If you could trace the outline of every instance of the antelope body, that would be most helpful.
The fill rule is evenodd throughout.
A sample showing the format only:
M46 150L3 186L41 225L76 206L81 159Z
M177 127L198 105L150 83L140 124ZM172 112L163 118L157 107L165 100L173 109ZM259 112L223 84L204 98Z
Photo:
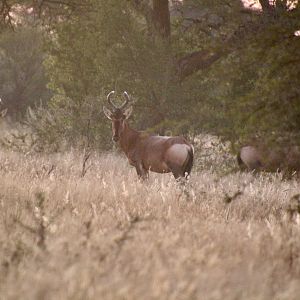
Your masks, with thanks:
M238 163L240 167L245 169L258 171L263 170L271 172L280 171L288 172L293 171L300 171L300 148L297 146L288 146L268 148L268 147L261 145L257 146L245 146L241 148L237 156Z
M107 95L108 103L112 106L113 110L110 110L103 106L104 113L112 122L113 139L115 142L119 142L120 147L126 155L130 164L136 168L137 173L140 178L147 179L149 170L158 173L165 173L172 172L176 179L181 177L185 178L190 174L193 164L193 157L194 151L192 146L182 137L154 136L142 131L137 131L129 127L127 120L130 116L132 112L132 106L128 106L130 100L128 94L124 91L125 102L121 107L117 107L111 102L111 97L114 93L114 90Z

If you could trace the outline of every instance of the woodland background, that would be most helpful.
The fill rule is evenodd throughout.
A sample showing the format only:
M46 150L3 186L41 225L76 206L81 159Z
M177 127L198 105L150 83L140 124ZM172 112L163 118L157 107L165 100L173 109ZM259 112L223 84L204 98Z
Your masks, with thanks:
M8 116L29 128L35 149L55 151L72 146L106 150L111 148L110 127L102 112L105 96L111 90L115 90L120 94L126 89L134 100L134 116L132 122L136 128L149 130L161 134L182 134L192 137L202 133L213 134L231 142L233 148L238 144L258 137L271 142L287 142L299 145L300 113L300 5L298 1L276 0L245 1L197 0L176 1L158 0L149 1L137 0L113 0L107 1L83 0L1 0L0 5L0 95L4 107L8 108Z
M219 300L229 299L298 300L300 293L300 188L296 171L288 176L281 172L255 174L237 171L234 153L240 144L259 139L267 143L286 144L300 150L300 4L296 1L189 0L184 1L148 0L0 0L0 179L0 300L31 299L196 299ZM135 171L121 155L112 149L110 122L103 115L102 106L107 104L106 94L115 89L119 96L126 89L134 102L134 113L130 121L133 127L161 134L183 134L193 141L196 150L192 176L183 190L170 174L151 173L148 182L139 182Z

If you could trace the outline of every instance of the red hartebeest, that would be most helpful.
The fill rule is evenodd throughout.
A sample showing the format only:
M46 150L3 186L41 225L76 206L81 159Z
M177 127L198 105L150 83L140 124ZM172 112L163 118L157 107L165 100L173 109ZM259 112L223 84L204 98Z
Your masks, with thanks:
M193 159L194 151L192 145L187 142L185 138L181 137L158 136L154 136L142 131L137 131L129 127L127 120L130 116L132 112L132 106L127 92L124 92L125 101L122 106L118 107L113 104L111 98L114 93L114 90L107 95L107 100L113 110L103 107L103 110L105 114L112 122L113 141L118 142L128 159L130 164L135 167L139 177L143 179L148 178L148 170L159 173L165 173L172 172L175 178L185 178L190 174L193 164Z
M262 168L261 155L256 147L252 146L245 146L240 149L240 150L237 156L237 160L240 168L243 169L247 169L251 171L258 171Z
M258 171L262 170L271 172L282 171L285 173L295 172L300 172L300 147L295 145L291 146L287 145L283 146L278 145L268 146L262 143L254 146L252 145L245 146L241 148L237 156L237 160L239 165L242 169L247 169L253 171Z

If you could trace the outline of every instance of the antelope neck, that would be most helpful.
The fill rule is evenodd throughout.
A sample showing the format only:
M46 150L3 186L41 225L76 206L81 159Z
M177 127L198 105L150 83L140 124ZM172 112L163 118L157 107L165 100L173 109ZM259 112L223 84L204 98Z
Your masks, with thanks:
M135 144L138 138L139 134L139 132L129 127L129 125L125 122L123 131L122 132L120 136L120 145L123 151L127 154L130 152L130 148Z

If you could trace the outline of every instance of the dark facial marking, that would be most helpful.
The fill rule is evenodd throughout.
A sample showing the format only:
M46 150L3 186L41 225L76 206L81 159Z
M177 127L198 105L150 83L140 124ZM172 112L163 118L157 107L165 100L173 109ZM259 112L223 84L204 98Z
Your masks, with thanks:
M122 132L123 128L123 124L125 117L121 109L117 109L113 112L112 119L112 126L113 136L112 138L114 142L117 142L119 140L121 132Z

